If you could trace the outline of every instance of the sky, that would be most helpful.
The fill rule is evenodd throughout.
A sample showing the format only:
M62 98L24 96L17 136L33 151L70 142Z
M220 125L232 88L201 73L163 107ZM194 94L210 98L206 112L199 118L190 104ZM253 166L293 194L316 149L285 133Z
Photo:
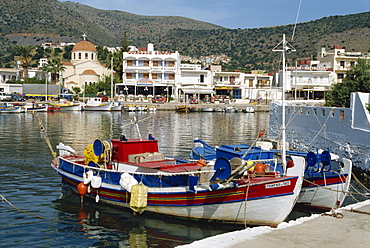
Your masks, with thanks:
M255 28L290 24L305 22L331 16L354 14L370 11L370 0L102 0L68 0L99 9L110 10L119 10L139 15L160 16L181 16L218 25L224 27L233 29L242 28ZM67 0L58 0L62 2Z

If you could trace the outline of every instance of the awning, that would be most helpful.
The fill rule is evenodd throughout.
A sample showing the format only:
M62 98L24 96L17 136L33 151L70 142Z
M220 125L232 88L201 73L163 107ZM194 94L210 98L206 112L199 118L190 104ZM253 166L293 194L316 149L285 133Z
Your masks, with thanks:
M182 91L186 94L213 94L216 93L212 90L202 89L197 90L199 89L182 89Z

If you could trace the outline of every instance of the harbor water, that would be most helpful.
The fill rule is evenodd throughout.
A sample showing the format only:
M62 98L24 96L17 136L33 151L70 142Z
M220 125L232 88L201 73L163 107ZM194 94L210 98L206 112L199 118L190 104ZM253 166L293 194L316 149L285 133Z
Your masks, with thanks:
M268 113L177 113L173 111L158 111L153 113L111 112L72 112L4 114L0 115L0 132L2 136L0 144L0 192L2 199L0 206L0 233L1 247L172 247L193 242L200 239L235 230L239 227L192 222L145 213L134 216L130 210L101 205L86 199L82 207L79 198L62 185L60 176L51 168L50 163L53 157L46 141L41 136L39 123L41 119L53 150L59 142L69 145L82 154L85 147L96 139L117 138L122 134L128 137L146 137L149 133L159 140L159 148L166 156L187 158L196 138L202 139L212 145L239 143L248 143L258 134L260 129L267 129ZM131 123L136 119L137 126Z
M80 198L61 183L61 177L51 168L50 163L53 157L50 149L56 150L56 145L60 142L70 146L82 154L84 149L96 139L118 138L122 134L129 138L147 137L150 132L158 141L160 151L169 157L177 157L188 158L190 150L194 147L193 139L201 139L214 146L224 144L249 143L254 140L262 129L268 130L269 112L243 113L178 113L174 111L158 111L153 113L141 112L72 112L4 114L0 115L0 132L2 136L0 144L0 194L2 199L0 205L0 233L1 247L174 247L216 235L241 229L243 227L199 222L154 215L147 212L134 216L131 210L99 204L85 198L82 206ZM52 146L50 148L40 130L40 119ZM293 219L302 215L301 212L294 211L289 218Z

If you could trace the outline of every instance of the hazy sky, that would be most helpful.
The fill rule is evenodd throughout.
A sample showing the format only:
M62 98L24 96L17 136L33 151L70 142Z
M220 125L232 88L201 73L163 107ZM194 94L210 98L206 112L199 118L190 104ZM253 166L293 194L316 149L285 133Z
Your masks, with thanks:
M134 14L156 16L180 16L211 23L229 28L251 28L290 24L295 23L299 7L301 5L298 17L298 22L304 22L319 19L323 17L352 14L370 11L370 0L68 0L74 2L78 2L95 8L109 10L119 10L128 12Z

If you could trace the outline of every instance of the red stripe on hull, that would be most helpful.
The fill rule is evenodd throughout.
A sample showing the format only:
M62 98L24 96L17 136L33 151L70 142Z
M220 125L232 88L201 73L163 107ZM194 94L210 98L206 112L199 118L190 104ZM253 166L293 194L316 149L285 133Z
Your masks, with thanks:
M267 182L259 182L259 184L254 184L247 187L247 184L243 187L212 191L202 191L195 194L190 192L184 193L148 193L148 198L147 205L179 206L207 205L231 202L244 201L246 197L246 192L248 188L248 192L247 198L249 200L273 197L292 194L298 179L297 177L284 177L277 180L270 180ZM98 190L91 188L91 192L87 195L94 196L98 193L100 198L118 202L129 203L130 201L130 195L127 191L110 189L101 187ZM64 183L70 185L76 189L80 182L62 175Z

